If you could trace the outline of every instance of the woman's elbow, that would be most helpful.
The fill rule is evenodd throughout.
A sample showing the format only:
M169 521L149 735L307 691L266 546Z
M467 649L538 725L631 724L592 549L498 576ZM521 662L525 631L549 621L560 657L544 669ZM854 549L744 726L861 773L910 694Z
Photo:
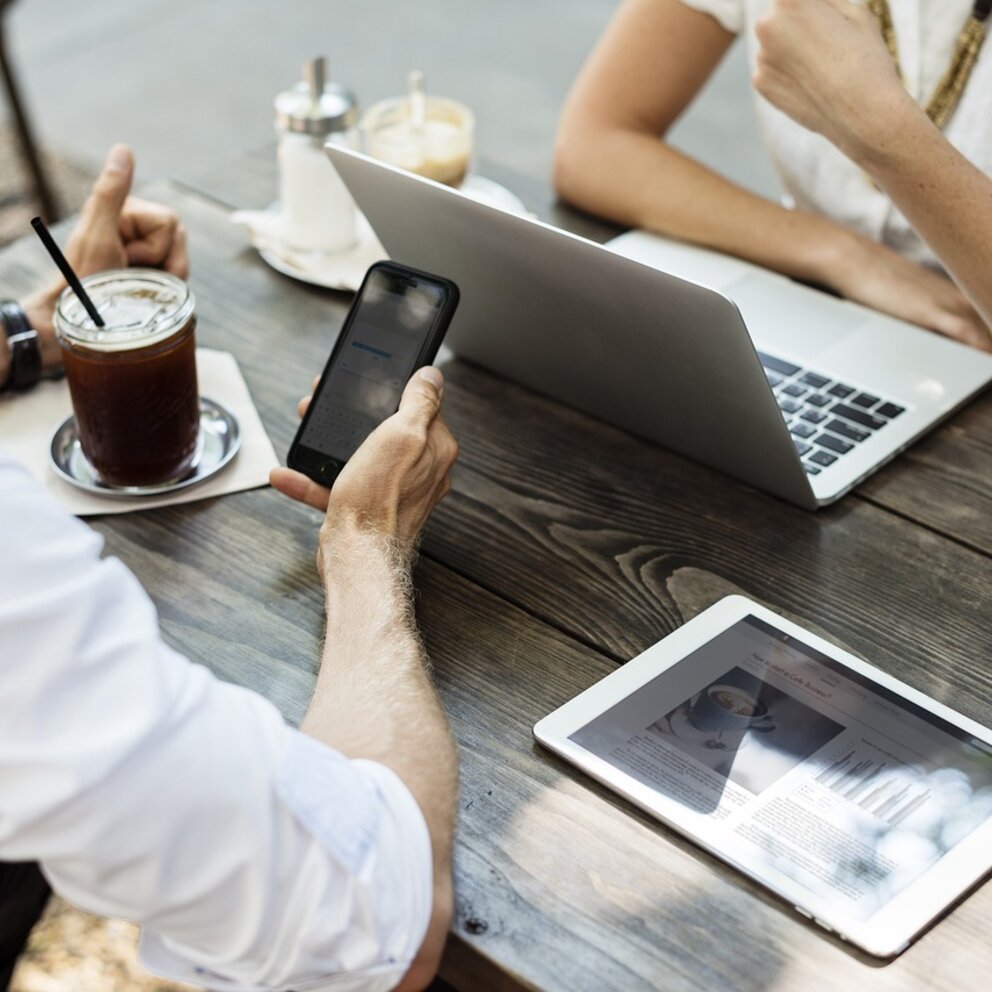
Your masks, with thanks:
M556 195L562 200L582 207L590 184L590 175L593 165L586 150L590 138L585 129L572 126L563 126L559 130L556 140L553 159L552 182Z

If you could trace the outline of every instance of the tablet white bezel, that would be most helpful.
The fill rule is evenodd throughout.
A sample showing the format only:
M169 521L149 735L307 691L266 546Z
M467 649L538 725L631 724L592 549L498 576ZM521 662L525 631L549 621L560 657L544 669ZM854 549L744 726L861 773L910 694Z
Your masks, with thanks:
M798 884L766 879L740 864L699 834L686 807L645 785L569 739L572 734L747 616L755 617L992 747L992 731L743 596L728 596L537 723L533 729L536 740L719 858L778 895L808 918L873 955L886 958L899 954L910 942L992 871L992 819L980 826L866 921L849 917Z

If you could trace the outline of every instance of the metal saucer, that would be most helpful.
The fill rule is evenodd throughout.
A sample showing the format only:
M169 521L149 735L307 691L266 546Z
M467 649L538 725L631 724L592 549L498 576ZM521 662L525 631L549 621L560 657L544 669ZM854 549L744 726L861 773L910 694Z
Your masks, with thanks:
M197 485L214 476L233 459L240 447L241 441L240 425L234 415L218 402L200 396L200 427L195 461L184 477L170 482L143 486L113 486L104 482L83 454L74 416L69 416L56 430L51 440L50 456L53 469L62 479L78 488L97 495L114 498L127 498L165 495Z

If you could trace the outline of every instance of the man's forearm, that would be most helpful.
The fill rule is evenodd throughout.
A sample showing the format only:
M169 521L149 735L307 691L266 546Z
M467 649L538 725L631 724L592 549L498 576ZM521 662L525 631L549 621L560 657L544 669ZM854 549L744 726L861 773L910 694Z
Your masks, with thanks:
M433 906L426 936L416 958L397 990L403 992L425 987L437 970L450 924L453 902L451 864L457 793L457 757L447 722L429 675L427 659L414 623L408 560L398 547L379 534L347 525L321 544L327 603L327 632L321 667L313 699L300 729L350 757L376 760L394 771L407 786L420 808L430 834L433 866Z
M327 604L327 636L314 697L300 729L351 757L373 759L391 768L406 783L426 818L435 848L435 860L449 861L457 785L456 753L446 718L429 675L427 660L414 623L408 566L402 555L382 536L349 528L323 547Z

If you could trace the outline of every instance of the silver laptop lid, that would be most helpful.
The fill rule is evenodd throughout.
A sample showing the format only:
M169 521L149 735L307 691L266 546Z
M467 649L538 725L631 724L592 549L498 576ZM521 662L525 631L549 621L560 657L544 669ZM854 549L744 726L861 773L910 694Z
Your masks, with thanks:
M562 402L670 448L808 509L818 505L736 306L721 295L620 256L599 245L540 222L482 204L454 190L331 144L325 151L392 259L451 278L461 287L461 305L445 341L457 354Z

